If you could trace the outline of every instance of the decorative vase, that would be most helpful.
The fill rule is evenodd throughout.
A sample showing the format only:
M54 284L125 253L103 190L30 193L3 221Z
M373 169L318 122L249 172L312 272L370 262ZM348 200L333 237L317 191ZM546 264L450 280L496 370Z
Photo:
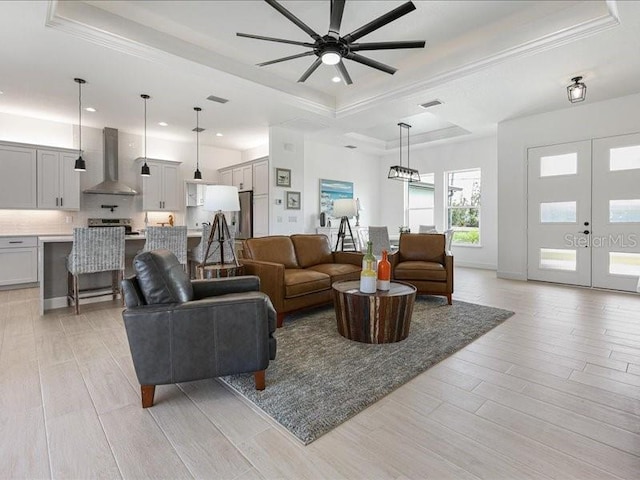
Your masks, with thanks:
M376 259L372 252L372 243L370 240L367 244L367 253L363 256L362 269L360 279L360 291L364 293L376 293Z
M391 266L388 257L388 253L386 250L382 250L382 258L377 267L377 289L383 291L388 291L390 287Z

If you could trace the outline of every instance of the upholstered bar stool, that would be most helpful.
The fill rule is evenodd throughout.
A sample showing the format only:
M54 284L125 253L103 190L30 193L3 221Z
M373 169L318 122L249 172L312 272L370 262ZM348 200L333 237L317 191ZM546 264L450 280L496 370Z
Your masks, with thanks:
M120 291L120 281L124 278L125 255L125 227L82 227L74 229L72 250L67 260L68 278L68 290L67 301L68 305L75 304L75 314L79 314L79 302L81 298L92 298L107 295L103 293L80 296L83 292L97 291L94 289L79 290L79 276L85 274L112 271L112 283L111 294L114 300Z
M148 227L145 232L146 240L143 251L149 251L161 249L166 249L173 253L178 259L179 263L186 268L187 262L187 226L175 226L173 227Z

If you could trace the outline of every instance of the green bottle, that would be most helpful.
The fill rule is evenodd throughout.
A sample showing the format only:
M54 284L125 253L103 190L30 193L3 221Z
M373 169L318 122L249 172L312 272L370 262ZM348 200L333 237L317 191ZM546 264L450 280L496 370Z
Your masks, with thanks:
M363 256L362 269L360 279L360 291L364 293L375 293L377 280L376 269L377 261L372 252L372 243L370 240L367 244L367 253Z

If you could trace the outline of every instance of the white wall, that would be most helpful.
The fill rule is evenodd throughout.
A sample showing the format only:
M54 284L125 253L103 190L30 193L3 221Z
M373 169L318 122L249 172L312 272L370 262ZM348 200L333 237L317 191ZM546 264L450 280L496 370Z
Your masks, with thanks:
M314 233L319 226L320 204L320 179L328 179L354 182L354 198L359 198L364 210L360 213L360 225L378 225L380 220L379 210L380 199L378 193L378 182L380 170L380 158L360 151L356 149L348 149L342 146L337 146L308 141L305 144L305 161L304 206L305 210L304 231L308 233ZM355 226L355 220L351 220L351 225ZM332 224L337 227L339 222Z
M640 93L607 101L572 105L565 109L503 122L498 125L498 197L499 201L498 216L498 277L525 280L527 275L527 176L526 160L528 148L631 133L640 132Z
M497 264L497 151L496 138L491 136L472 140L411 149L411 167L418 169L421 174L434 173L435 183L435 206L434 213L436 225L439 231L445 230L445 172L453 170L481 168L481 246L452 246L456 265L491 269L495 269ZM381 225L388 225L390 234L397 235L399 227L404 224L404 191L406 183L387 179L389 167L399 163L399 154L395 152L384 157L381 161L379 187L381 202ZM406 165L406 151L403 151L403 165Z
M241 153L242 157L242 162L246 162L256 160L265 157L269 155L269 144L265 144L260 146L242 151Z

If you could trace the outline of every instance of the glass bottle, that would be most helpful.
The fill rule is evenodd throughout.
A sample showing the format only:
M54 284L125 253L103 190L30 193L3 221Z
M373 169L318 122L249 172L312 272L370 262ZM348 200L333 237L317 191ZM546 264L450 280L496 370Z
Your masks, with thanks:
M360 291L364 293L376 293L376 259L372 252L372 243L370 240L367 244L367 253L363 256L362 269L360 279Z
M390 290L390 285L391 267L390 263L388 259L388 253L386 250L382 250L382 258L377 267L377 289L382 291L386 291Z

